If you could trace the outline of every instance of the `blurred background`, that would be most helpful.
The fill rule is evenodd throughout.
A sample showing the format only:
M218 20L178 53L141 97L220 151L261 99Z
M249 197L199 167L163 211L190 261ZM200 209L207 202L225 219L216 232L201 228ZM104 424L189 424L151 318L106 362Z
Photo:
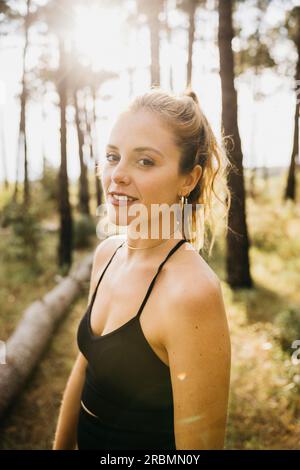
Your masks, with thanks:
M190 84L217 136L231 135L233 144L227 151L238 171L227 178L234 196L229 216L231 230L226 236L221 230L211 255L201 254L221 278L232 341L231 387L226 442L226 449L300 449L300 263L299 114L300 92L300 2L294 0L12 0L0 2L0 376L0 449L51 449L62 394L77 353L76 330L87 305L89 278L85 272L80 283L61 289L66 294L63 310L57 307L58 292L65 278L89 258L100 240L97 234L97 207L104 201L100 178L96 177L97 164L104 158L104 148L113 119L129 100L155 85L179 94ZM50 293L54 293L50 313L34 302ZM52 319L41 329L37 327L44 316ZM23 315L28 307L35 315Z

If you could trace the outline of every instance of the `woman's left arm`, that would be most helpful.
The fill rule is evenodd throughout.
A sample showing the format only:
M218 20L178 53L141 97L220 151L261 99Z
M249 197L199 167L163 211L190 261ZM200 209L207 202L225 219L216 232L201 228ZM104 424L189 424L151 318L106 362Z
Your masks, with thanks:
M224 449L230 381L231 357L231 347L229 331L220 282L217 277L216 281L206 281L197 292L193 286L174 295L167 319L165 338L165 345L168 353L173 392L174 412L174 429L177 450L199 450Z

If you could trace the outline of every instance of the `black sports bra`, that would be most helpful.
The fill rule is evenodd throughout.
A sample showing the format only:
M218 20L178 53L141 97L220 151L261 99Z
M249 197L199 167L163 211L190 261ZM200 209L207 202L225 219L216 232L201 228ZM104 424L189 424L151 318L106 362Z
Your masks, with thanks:
M187 239L181 239L169 252L159 267L149 286L143 301L136 315L124 324L115 330L102 336L94 335L91 328L90 317L97 290L105 272L119 248L124 245L125 241L116 249L106 266L100 277L88 308L80 322L77 333L77 341L79 349L88 361L81 399L85 407L98 418L99 422L107 423L111 428L140 432L169 434L174 443L173 402L172 386L169 367L159 358L145 338L139 319L159 273L167 260Z

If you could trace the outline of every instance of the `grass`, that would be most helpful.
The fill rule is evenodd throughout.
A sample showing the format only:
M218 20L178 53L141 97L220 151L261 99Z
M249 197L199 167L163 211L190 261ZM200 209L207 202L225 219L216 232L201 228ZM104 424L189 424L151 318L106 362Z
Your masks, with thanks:
M247 199L247 217L251 242L250 257L254 288L232 291L226 281L224 257L225 249L224 240L220 239L216 245L209 262L221 279L232 343L232 362L230 395L225 449L300 449L300 365L293 364L291 360L293 348L282 348L276 319L283 310L291 307L300 309L300 213L299 204L282 203L280 198L284 181L282 177L273 177L268 184L268 190L264 191L264 181L259 179L256 186L260 193L255 200ZM78 323L85 310L88 296L87 289L70 308L69 312L52 339L44 356L2 425L1 447L7 449L51 449L62 394L77 352L75 339ZM6 280L1 299L4 306L2 320L4 326L13 315L17 318L24 306L48 289L47 280L51 286L55 272L51 250L47 250L49 258L44 281L34 280L23 286L18 276L22 276L22 265L6 267L1 266L0 274ZM12 294L15 299L10 304L6 299ZM5 275L1 274L1 270L7 270ZM12 326L7 326L7 331L11 330Z

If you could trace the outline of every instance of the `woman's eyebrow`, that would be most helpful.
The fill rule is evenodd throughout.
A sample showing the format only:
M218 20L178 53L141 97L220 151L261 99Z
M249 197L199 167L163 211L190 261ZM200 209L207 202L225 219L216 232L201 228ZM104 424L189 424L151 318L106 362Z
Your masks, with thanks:
M148 146L144 146L142 147L138 147L133 149L133 151L139 152L146 151L152 151L158 154L163 158L164 158L164 154L157 149ZM108 143L107 148L110 148L114 150L119 150L118 147Z

